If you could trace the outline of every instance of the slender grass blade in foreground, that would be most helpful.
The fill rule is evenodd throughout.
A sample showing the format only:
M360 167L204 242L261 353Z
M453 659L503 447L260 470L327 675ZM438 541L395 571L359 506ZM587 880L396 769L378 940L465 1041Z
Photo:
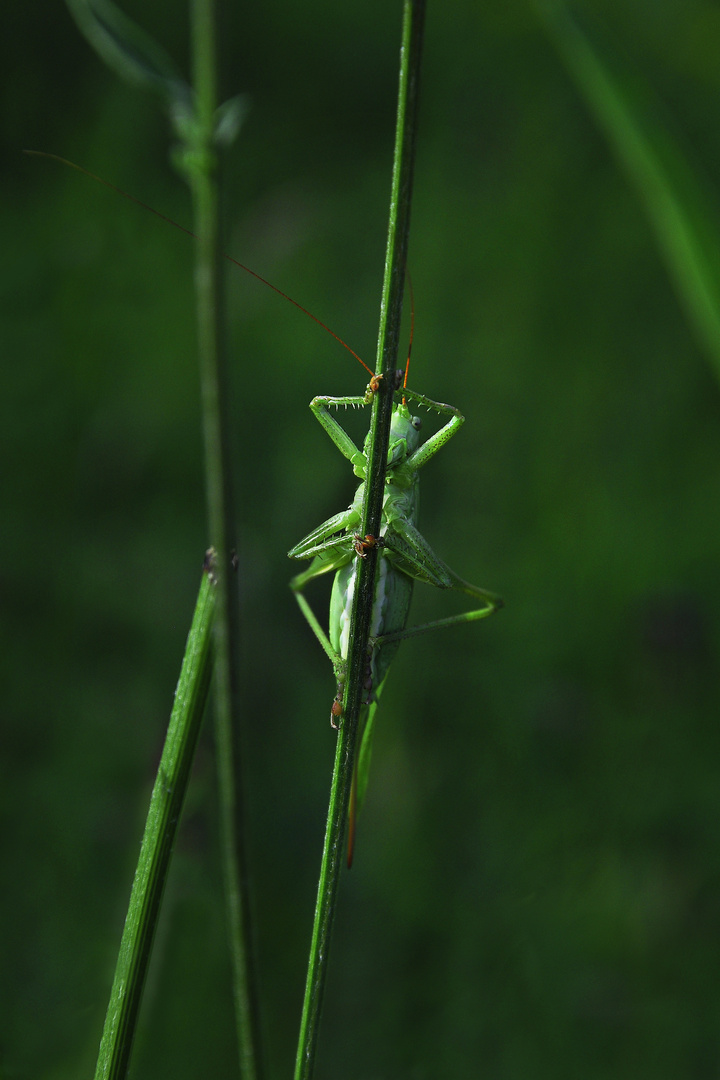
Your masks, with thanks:
M96 1080L122 1080L127 1073L138 1013L171 855L209 689L212 667L212 630L215 607L215 587L208 563L204 572L189 634L164 747L152 793L114 978L95 1074Z

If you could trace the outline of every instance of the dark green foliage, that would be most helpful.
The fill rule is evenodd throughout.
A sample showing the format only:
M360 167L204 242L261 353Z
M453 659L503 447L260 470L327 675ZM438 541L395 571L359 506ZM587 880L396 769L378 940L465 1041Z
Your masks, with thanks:
M707 1077L716 1068L720 785L717 717L720 391L678 305L636 197L528 7L455 2L429 7L410 256L417 310L412 385L461 408L469 422L423 477L422 531L456 571L504 594L507 609L493 621L405 643L385 691L354 869L343 886L317 1076L615 1078ZM167 164L167 130L151 103L108 76L57 3L13 8L3 185L3 704L3 1032L0 1069L17 1078L88 1076L94 1062L141 829L206 546L189 241L87 179L18 153L23 146L63 153L189 225L187 195ZM352 495L354 480L306 408L313 393L362 393L366 374L315 325L238 270L228 284L237 355L259 359L235 371L237 455L253 465L241 488L246 686L253 706L249 771L261 973L272 1076L289 1075L295 1042L334 739L319 719L333 701L332 677L288 590L287 548ZM225 12L222 100L240 91L252 99L240 152L227 160L228 249L297 298L372 362L385 235L400 10L380 1L353 8L319 2ZM229 1075L234 1056L214 829L212 748L200 746L134 1062L134 1077ZM677 132L717 190L720 146L716 11L702 2L669 6L605 1L605 33L670 109ZM178 58L186 51L176 4L127 7ZM452 598L418 588L413 618L448 615ZM276 371L272 396L258 370L269 355Z

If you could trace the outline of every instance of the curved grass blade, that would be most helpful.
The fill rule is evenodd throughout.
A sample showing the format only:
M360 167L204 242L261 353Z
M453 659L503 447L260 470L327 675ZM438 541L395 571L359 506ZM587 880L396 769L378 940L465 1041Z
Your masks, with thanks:
M562 6L550 11L543 10L546 27L570 73L635 188L655 234L662 255L679 298L702 345L720 379L720 217L696 170L659 119L659 109L647 90L605 50L592 43Z
M110 0L66 0L69 9L79 29L108 66L125 79L160 94L167 104L175 108L179 105L189 109L192 95L189 85L183 80L169 56L151 37L127 16Z
M127 1073L138 1014L175 835L180 816L209 689L212 670L212 629L216 598L214 581L207 562L188 638L162 755L152 793L120 947L95 1073L95 1080L123 1080Z

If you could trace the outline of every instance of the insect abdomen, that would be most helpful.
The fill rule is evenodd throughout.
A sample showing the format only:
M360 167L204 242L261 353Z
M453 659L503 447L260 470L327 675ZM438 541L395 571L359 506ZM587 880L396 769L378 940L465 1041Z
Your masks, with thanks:
M378 560L371 620L370 636L374 639L403 630L407 622L412 594L413 580L395 568L382 553ZM352 561L338 571L334 581L330 609L330 639L333 646L344 660L348 655L350 626L358 563L357 556ZM376 646L371 661L371 690L377 688L382 682L399 645L397 640Z

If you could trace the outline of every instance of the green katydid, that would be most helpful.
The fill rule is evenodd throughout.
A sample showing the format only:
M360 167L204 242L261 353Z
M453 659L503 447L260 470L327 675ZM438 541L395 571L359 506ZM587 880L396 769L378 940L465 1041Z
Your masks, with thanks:
M361 452L329 409L344 406L368 405L378 384L374 375L364 397L315 397L309 407L361 481L350 507L325 521L289 551L290 558L313 560L309 568L292 579L291 586L306 619L332 662L339 688L330 715L334 727L339 719L357 568L368 547L379 545L371 628L371 654L366 685L367 697L361 713L349 822L348 865L352 863L356 815L362 805L367 785L375 711L388 671L402 639L425 631L487 617L503 605L499 597L462 579L438 557L417 528L419 470L450 440L465 420L457 409L407 389L407 370L396 372L395 402L393 406L380 537L361 537L354 531L360 526L368 456L368 440ZM475 610L415 627L406 628L414 582L418 580L440 588L462 591L482 603ZM307 583L328 572L335 572L330 607L329 636L325 634L302 592ZM413 401L439 414L447 422L424 443L420 442L421 419L411 414L407 401Z
M362 397L315 397L309 407L361 480L351 506L318 526L288 553L291 558L314 559L309 568L292 579L291 586L305 617L332 662L339 686L330 717L334 727L339 719L352 603L358 559L365 557L367 547L379 546L372 620L372 649L367 676L367 700L360 718L360 736L351 803L348 862L352 860L356 811L361 806L367 784L375 710L391 663L401 640L427 631L487 617L502 606L501 598L462 579L437 556L417 528L419 470L451 439L465 420L458 409L407 389L409 361L404 372L397 372L380 537L359 537L355 531L361 520L367 457L367 439L362 452L330 412L331 407L369 405L377 388L377 378L353 349L305 307L247 266L226 254L225 258L260 281L301 310L344 346L372 376L366 392ZM481 606L472 611L407 629L406 625L415 579L441 588L458 590L481 602ZM329 637L325 634L301 591L308 582L328 572L335 572L330 609ZM30 154L50 158L83 173L110 188L189 235L195 234L151 207L80 166L54 154L25 151ZM408 399L438 413L447 422L421 446L420 442L420 419L409 412Z

